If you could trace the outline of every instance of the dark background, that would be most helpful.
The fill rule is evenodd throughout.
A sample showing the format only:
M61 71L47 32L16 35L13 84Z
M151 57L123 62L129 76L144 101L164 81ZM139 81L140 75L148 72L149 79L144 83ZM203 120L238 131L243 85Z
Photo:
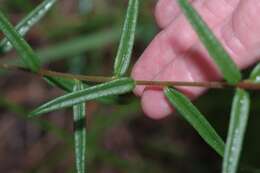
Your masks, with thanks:
M139 100L132 95L123 96L121 103L117 105L92 102L87 103L88 147L87 145L88 172L103 173L207 173L221 172L221 159L211 148L206 145L193 129L176 114L160 121L156 121L146 118L141 111ZM25 118L30 110L51 99L63 94L59 89L51 87L38 77L25 73L0 71L0 173L69 173L74 172L72 126L72 110L68 109L51 113L40 118L29 119ZM27 34L26 39L42 58L43 67L57 71L93 75L105 75L112 74L113 60L115 56L120 36L120 28L122 24L127 6L127 0L59 0L54 8ZM195 103L222 136L224 139L227 129L233 93L232 90L212 90L205 95L198 99ZM248 129L242 155L241 172L260 172L260 142L259 138L260 122L260 94L252 91L252 106ZM133 57L135 61L158 31L153 16L153 10L156 0L146 0L141 3L138 31ZM36 0L0 0L0 8L14 24L18 22L36 6L42 1ZM0 63L18 62L14 51L0 57ZM249 74L249 70L244 73L245 77Z

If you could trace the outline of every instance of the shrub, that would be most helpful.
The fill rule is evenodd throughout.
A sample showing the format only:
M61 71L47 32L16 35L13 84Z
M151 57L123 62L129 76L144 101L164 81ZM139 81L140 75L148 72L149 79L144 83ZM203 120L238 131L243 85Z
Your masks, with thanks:
M227 83L214 83L207 82L203 83L199 83L155 81L136 81L127 76L128 67L130 63L136 30L139 7L139 0L129 0L128 8L123 27L121 38L114 65L114 74L110 77L90 76L66 74L42 69L40 67L39 57L24 39L23 37L30 28L42 18L55 3L55 0L45 0L15 27L13 27L1 11L0 14L0 28L6 37L0 44L2 53L10 51L13 47L17 52L22 60L25 67L10 66L5 64L1 65L2 68L30 71L32 73L42 75L44 79L54 86L56 86L64 90L68 93L44 104L33 111L28 115L32 118L49 112L68 107L73 107L74 127L74 142L76 159L75 163L77 172L82 173L86 172L86 156L87 148L86 141L87 141L85 120L86 116L85 107L85 101L98 100L102 102L113 101L118 97L112 97L131 92L136 85L159 85L163 86L165 95L169 101L189 124L194 128L207 144L213 148L219 155L223 157L223 173L233 173L237 172L238 165L248 119L250 107L250 96L246 89L260 89L260 65L258 64L247 81L242 80L241 73L223 47L202 19L189 3L185 0L179 0L180 6L204 45L223 75ZM191 103L187 97L173 88L178 85L220 88L231 87L236 90L232 106L230 121L226 144L217 132L201 112ZM99 84L90 86L85 83L86 81L98 83Z

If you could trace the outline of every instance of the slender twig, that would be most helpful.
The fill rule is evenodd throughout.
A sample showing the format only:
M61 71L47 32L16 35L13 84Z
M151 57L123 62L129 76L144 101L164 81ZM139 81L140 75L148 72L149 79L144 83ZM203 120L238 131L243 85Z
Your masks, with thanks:
M231 86L226 83L222 82L194 82L176 81L136 81L137 85L149 85L162 86L177 86L194 87L200 87L211 88L222 89L230 87L234 88L233 87L235 86Z
M136 80L136 85L141 85L152 86L163 87L170 86L175 87L179 86L190 87L197 87L212 88L216 89L235 88L241 88L251 90L260 90L260 84L254 83L250 81L246 80L239 83L235 85L231 85L225 82L219 82L215 81L211 82L204 81L206 82L195 82L175 81L152 81ZM42 76L61 77L69 79L75 79L83 81L96 83L107 82L111 81L117 78L114 77L96 76L90 76L73 74L65 73L58 72L44 69L41 69L37 72L33 72L27 68L14 66L15 65L0 64L0 68L8 70L22 71L36 74Z
M151 85L164 87L167 86L171 86L175 87L179 86L192 87L198 87L211 88L218 89L235 88L239 88L251 90L260 90L260 84L253 83L249 81L243 81L235 85L231 85L225 82L214 82L216 81L210 82L194 82L176 81L136 81L136 84L139 85Z
M50 76L61 77L71 79L76 79L81 81L92 82L98 83L111 81L116 78L112 77L96 76L90 76L82 75L72 74L57 72L44 69L42 69L38 71L39 74L43 76Z
M37 72L33 72L29 69L28 68L20 67L12 65L4 64L0 64L0 68L13 71L20 71L27 72L42 76L59 77L70 79L74 80L75 79L82 81L93 82L98 83L103 82L107 82L112 80L116 78L113 77L95 76L91 76L81 75L58 72L44 69L41 69Z

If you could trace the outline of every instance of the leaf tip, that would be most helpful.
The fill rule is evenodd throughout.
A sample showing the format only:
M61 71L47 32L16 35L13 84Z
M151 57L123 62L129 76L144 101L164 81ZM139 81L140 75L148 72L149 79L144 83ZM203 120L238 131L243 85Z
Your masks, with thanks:
M28 118L32 118L36 116L37 114L37 112L33 111L28 114Z
M34 110L28 114L28 118L33 118L40 115L44 113L45 112L43 112L38 108Z

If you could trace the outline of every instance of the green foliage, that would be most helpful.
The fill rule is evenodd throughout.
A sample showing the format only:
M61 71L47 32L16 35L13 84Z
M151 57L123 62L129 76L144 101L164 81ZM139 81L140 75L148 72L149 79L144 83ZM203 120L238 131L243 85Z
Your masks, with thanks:
M250 105L250 100L249 95L246 91L239 89L237 89L233 102L232 109L231 117L228 134L223 164L223 168L222 172L225 173L236 173L237 171L240 155L242 148L243 141L247 125L249 113Z
M39 59L37 55L32 49L30 46L13 27L11 24L6 18L0 10L0 28L4 33L7 38L12 44L17 51L17 52L22 59L25 65L34 72L37 72L40 68L40 63ZM57 77L45 77L45 78L48 82L57 86L67 91L72 91L73 89L72 81L68 80L69 79L64 79Z
M67 92L73 92L73 88L75 84L75 82L74 80L58 77L46 77L44 78L50 85L55 86L61 89L62 89ZM117 96L111 96L107 97L99 98L98 101L102 102L100 103L109 104L113 104L117 103L118 99ZM90 87L87 84L83 84L85 88Z
M63 96L57 98L39 107L30 114L31 117L50 112L56 110L68 107L84 102L108 96L123 94L129 92L133 90L135 86L135 82L132 79L128 78L120 78L122 79L117 79L113 81L87 88L86 89L67 94Z
M10 23L0 11L0 28L13 45L16 50L21 57L23 61L26 66L27 67L33 71L36 72L40 69L40 63L38 55L34 52L30 46L12 26ZM106 36L104 37L98 37L99 39L92 37L88 37L88 41L86 43L86 39L85 39L81 41L77 40L77 42L67 43L67 45L61 47L55 48L56 52L60 50L61 51L65 50L72 51L72 50L67 48L74 44L78 45L74 51L78 51L78 49L86 48L90 46L100 45L101 40L105 38L106 38ZM69 79L65 79L60 77L45 77L45 80L49 83L62 89L68 92L69 92L73 91L74 81ZM48 3L46 2L40 5L37 9L33 11L34 16L31 13L28 18L23 20L27 20L26 21L40 19L40 17L38 13L42 13L44 12L39 12L37 11L43 8L47 11L47 7L51 6L54 2L50 1ZM115 101L115 98L109 97L111 98L106 98L100 100L103 102L109 103ZM109 33L105 33L109 35L107 40L109 40L114 36ZM43 56L46 56L46 51L45 53ZM35 19L32 19L32 17L35 17ZM48 53L51 54L50 50ZM83 42L84 40L84 44L82 44ZM55 55L50 55L53 56Z
M251 74L250 76L250 80L251 80L257 83L260 83L260 62L254 69Z
M115 61L114 68L114 74L119 77L119 76L123 76L126 72L129 66L131 58L132 51L134 43L135 34L137 22L139 5L139 0L129 0L129 3L126 17L125 22L123 28L121 39L117 54Z
M37 72L40 68L40 62L38 57L36 54L29 45L19 34L13 27L9 21L6 18L0 10L0 28L3 32L7 38L12 44L16 50L19 55L22 59L25 65L34 72ZM47 81L50 81L58 86L60 86L64 89L68 90L69 85L70 81L64 79L63 81L67 82L65 83L61 83L61 80L57 78L47 77L46 76ZM69 89L69 90L73 90L73 87Z
M77 105L74 105L73 107L74 131L74 146L76 162L76 167L77 173L85 173L86 171L86 118L85 103L81 103ZM76 92L84 89L84 85L79 82L76 82L74 89L74 92Z
M230 84L234 84L238 83L241 79L241 74L239 70L221 44L217 39L213 33L199 15L187 1L188 0L179 0L179 2L180 6L192 25L194 29L197 33L202 42L207 49L210 55L218 66L222 73L224 77Z
M223 156L224 154L224 148L225 144L221 138L210 124L206 119L199 111L189 100L189 99L179 92L175 90L170 88L166 88L164 91L165 94L170 103L178 110L185 120L189 122L193 127L200 135L219 155Z
M3 32L9 41L10 41L17 51L17 52L22 59L25 65L33 71L37 71L40 67L40 63L37 57L37 56L32 49L28 44L19 34L12 26L11 24L6 18L2 12L0 12L0 28Z
M134 89L136 82L132 79L127 77L121 78L127 71L130 63L136 31L139 7L139 0L129 0L127 12L122 32L120 43L114 65L114 73L115 77L108 82L95 85L90 87L82 82L59 77L44 77L49 83L62 89L70 93L55 99L39 107L29 114L31 118L45 113L69 107L73 107L74 132L74 147L76 162L76 168L78 173L82 173L86 172L86 147L87 137L92 141L88 142L93 146L97 141L97 136L100 136L100 131L106 130L108 126L113 126L114 123L125 118L118 115L111 117L105 121L99 118L100 129L96 129L92 135L86 136L86 123L85 102L93 100L100 100L103 102L111 102L120 95L130 92ZM166 97L188 123L194 128L207 144L213 148L220 156L224 156L223 167L223 173L235 173L237 169L248 119L250 99L248 93L241 89L237 89L233 102L231 117L226 145L213 127L196 107L191 102L187 97L176 90L166 87L164 91ZM35 53L23 37L33 25L39 21L54 4L57 0L45 0L36 8L14 28L0 11L0 28L6 37L0 44L3 52L9 51L13 46L23 61L24 65L36 73L40 68L39 56L42 62L50 62L64 56L81 55L81 53L87 50L99 48L113 42L119 38L117 27L107 31L76 39ZM202 42L227 81L231 84L235 84L241 81L241 73L231 58L206 24L199 15L186 0L179 0L179 4L197 33ZM104 158L111 157L115 165L122 164L120 165L129 166L124 160L117 158L113 158L110 153L103 151L101 148L95 147L99 150L98 155L104 155ZM260 81L260 65L259 63L250 76L250 80L259 83ZM81 2L92 2L90 1L78 1ZM47 125L53 131L53 129Z
M49 84L53 86L57 86L67 92L71 92L73 88L73 87L75 84L74 80L67 79L59 77L47 77L49 78L45 78L45 79Z
M18 33L22 36L23 36L39 21L40 21L51 8L56 2L56 0L45 0L40 4L30 13L18 23L18 24L15 28ZM5 53L11 50L12 48L12 44L8 41L9 40L5 38L0 42L0 46L1 52Z

